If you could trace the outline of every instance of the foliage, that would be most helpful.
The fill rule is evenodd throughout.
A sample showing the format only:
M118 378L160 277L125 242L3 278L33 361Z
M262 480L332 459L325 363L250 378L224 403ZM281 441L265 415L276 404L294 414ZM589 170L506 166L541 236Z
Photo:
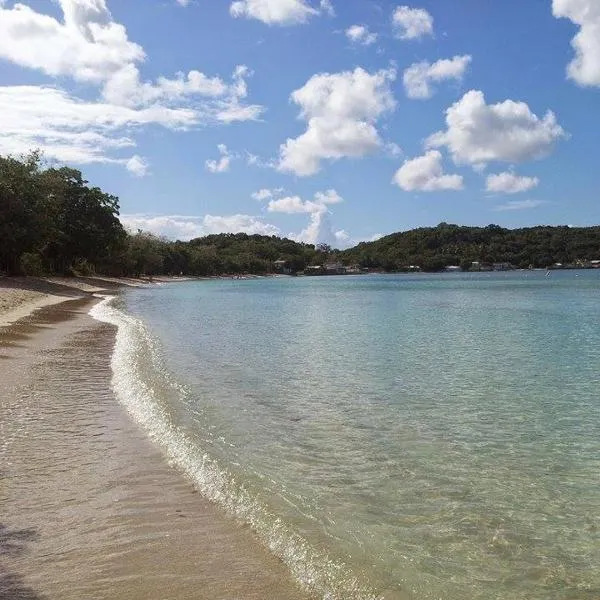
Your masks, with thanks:
M37 152L22 158L0 157L0 271L36 275L47 273L90 275L96 272L115 275L174 275L211 276L227 274L265 274L275 271L274 262L283 260L290 272L301 272L308 266L339 262L372 270L393 271L412 270L416 266L426 271L436 271L455 264L466 270L474 264L508 263L517 267L545 267L558 263L572 265L600 259L600 227L577 228L544 226L510 230L492 224L485 227L465 227L443 223L433 228L422 228L394 234L340 252L324 244L313 246L274 236L250 235L244 233L211 235L187 242L167 240L143 231L128 235L120 223L118 199L96 187L89 186L79 171L68 168L44 168Z
M345 264L357 264L363 267L388 271L404 271L414 264L427 271L437 271L453 264L468 269L474 261L481 264L508 263L519 268L542 268L558 263L570 265L600 258L600 227L581 228L564 226L553 227L543 226L510 230L494 225L483 227L467 227L443 223L434 228L422 228L386 236L374 242L363 243L340 254Z
M126 234L118 218L118 198L102 192L99 188L89 187L79 171L65 167L44 169L38 153L33 153L20 160L12 157L0 157L0 270L13 274L24 271L69 273L85 263L87 272L92 272L96 269L105 270L111 266L126 240Z
M44 270L41 256L39 254L35 253L26 252L21 255L19 263L21 273L25 275L32 276L41 276Z

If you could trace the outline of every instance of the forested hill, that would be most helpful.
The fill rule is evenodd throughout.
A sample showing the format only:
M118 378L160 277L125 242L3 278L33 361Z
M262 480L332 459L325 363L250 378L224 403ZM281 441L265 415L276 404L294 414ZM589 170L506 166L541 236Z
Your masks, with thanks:
M583 266L591 261L600 259L600 227L540 226L510 230L494 225L483 227L469 227L443 223L433 228L420 228L405 232L391 234L373 242L363 243L339 254L345 264L355 263L363 267L388 271L406 270L412 265L427 271L435 271L451 265L460 266L464 269L471 268L473 261L482 264L505 263L520 268L543 268L559 263L566 266Z
M451 265L472 268L474 262L485 268L486 264L503 263L522 268L551 266L557 263L570 266L590 266L591 261L600 260L600 228L544 227L510 230L494 225L483 227L464 227L443 223L433 228L422 228L395 234L340 252L323 245L316 247L273 236L249 235L243 233L211 235L187 242L165 240L146 232L127 233L120 222L118 198L90 185L79 171L69 168L45 168L38 154L34 153L21 159L0 157L0 273L35 275L58 273L86 275L95 273L118 275L176 275L207 276L227 274L263 274L276 272L298 273L310 266L329 264L331 268L311 272L341 272L340 264L372 270L401 271L416 267L426 271L436 271Z

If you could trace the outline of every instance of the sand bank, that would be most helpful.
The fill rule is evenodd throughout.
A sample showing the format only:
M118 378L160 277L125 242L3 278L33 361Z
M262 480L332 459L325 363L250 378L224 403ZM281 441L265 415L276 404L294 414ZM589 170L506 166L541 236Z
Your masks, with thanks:
M63 302L38 311L15 324L0 329L0 380L3 386L0 401L0 598L78 600L82 598L143 600L186 599L228 600L305 599L283 565L263 548L249 529L231 520L193 490L192 486L169 466L115 400L110 387L110 360L115 330L86 316L92 299L62 296Z
M119 278L99 276L92 277L0 277L0 327L13 323L31 314L41 308L63 302L71 299L87 297L96 293L103 293L126 287L137 287L150 284L186 280L186 278L174 277L159 277L152 280L147 279Z

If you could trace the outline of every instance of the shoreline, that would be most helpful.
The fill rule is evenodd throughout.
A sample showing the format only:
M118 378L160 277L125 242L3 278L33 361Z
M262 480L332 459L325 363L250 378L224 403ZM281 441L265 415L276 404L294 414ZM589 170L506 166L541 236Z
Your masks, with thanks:
M135 278L95 276L83 277L67 277L49 276L47 277L0 277L0 327L5 327L22 319L45 307L62 303L71 299L88 298L96 294L110 293L120 289L175 282L188 281L190 278L178 277Z
M95 301L90 289L59 296L59 303L43 307L25 301L19 310L30 313L9 326L0 326L0 375L7 393L0 406L2 430L0 499L5 509L0 528L0 597L79 599L83 597L144 599L181 598L229 599L233 598L299 600L308 599L282 563L267 551L251 531L230 518L195 491L190 482L169 466L164 458L117 401L110 387L110 364L116 328L93 320L87 313Z

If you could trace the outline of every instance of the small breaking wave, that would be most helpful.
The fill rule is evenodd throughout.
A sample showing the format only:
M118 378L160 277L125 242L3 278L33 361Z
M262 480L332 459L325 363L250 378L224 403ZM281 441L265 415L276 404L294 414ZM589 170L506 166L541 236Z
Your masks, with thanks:
M182 398L188 391L167 372L162 362L159 344L142 321L127 314L115 306L115 296L101 296L102 300L88 312L94 319L117 326L115 346L111 362L112 372L112 386L118 400L147 434L162 450L171 464L190 478L199 492L230 514L248 524L272 553L282 560L302 587L326 600L379 600L383 598L368 587L344 564L330 559L326 554L315 549L307 541L251 494L233 474L194 442L186 432L174 422L168 407L169 398Z

